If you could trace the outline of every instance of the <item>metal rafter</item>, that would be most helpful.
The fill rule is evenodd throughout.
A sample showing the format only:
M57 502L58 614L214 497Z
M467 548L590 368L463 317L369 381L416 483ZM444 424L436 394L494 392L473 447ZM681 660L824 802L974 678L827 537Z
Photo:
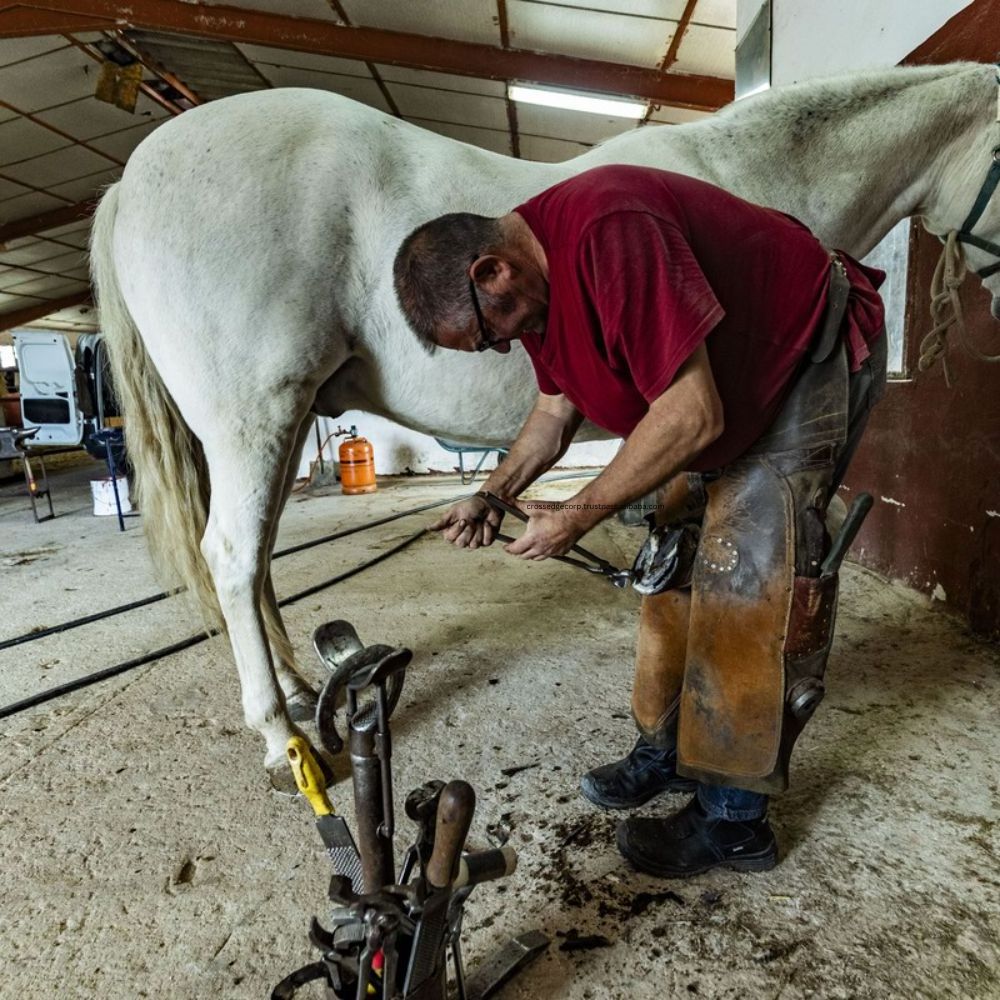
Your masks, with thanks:
M195 4L178 0L0 0L0 37L132 28L176 33L295 50L501 81L515 79L648 99L656 103L713 111L733 100L734 82L720 78L662 72L656 69L430 37L401 32L339 24L234 7Z
M0 247L16 239L41 233L90 216L96 207L98 199L94 198L44 213L40 213L0 225ZM29 114L12 107L21 116L81 146L106 157L118 166L124 166L123 161L109 155ZM141 91L174 115L182 113L185 109L173 103L143 82L140 86ZM65 36L69 42L97 63L106 61L104 56L92 46L71 36ZM151 66L123 39L115 38L120 43L139 59L144 68L175 86L173 79L167 79L168 74L161 73L158 67ZM200 99L186 88L176 88L194 103L201 103ZM49 193L43 189L31 189Z
M671 41L666 54L660 66L661 71L666 72L676 63L681 42L693 17L698 0L687 0L685 8L678 22L678 26Z
M70 199L51 191L14 178L6 178L37 193L67 202L66 206L0 225L0 247L14 239L39 233L47 229L56 228L90 215L96 206L96 198L73 204ZM125 166L123 161L19 108L4 101L0 101L0 106L80 147L109 160L109 168Z
M0 100L0 107L5 108L22 118L64 139L69 143L77 145L96 155L108 160L115 166L124 167L123 161L91 145L88 141L80 139L38 117L36 113L30 113L4 100Z
M516 105L510 100L509 93L505 90L505 100L512 156L520 159L520 137ZM498 23L501 41L501 47L505 50L509 50L509 32L506 0L496 0Z
M0 170L0 179L6 182L26 189L26 191L36 194L41 194L54 199L63 201L68 204L71 203L71 199L58 195L52 193L45 188L34 185L27 181L17 179L11 176L1 168Z
M147 97L175 116L181 113L185 110L171 101L145 82L141 81L139 86L142 93ZM104 56L90 44L82 42L70 35L65 35L67 40L90 58L99 63L107 61Z
M91 293L88 288L80 292L57 299L45 301L39 304L0 314L0 331L10 329L30 323L64 309L91 303Z
M126 36L124 30L119 30L114 33L114 41L139 61L144 68L167 84L194 106L198 106L204 103L204 99L173 73L147 53L143 52L135 42ZM188 109L178 106L180 113Z
M84 201L0 225L0 247L14 240L64 226L91 216L96 208L98 199L92 198Z
M686 4L665 55L660 65L661 72L666 72L676 63L680 46L694 13L698 0L687 0ZM646 125L650 119L655 105L651 101L640 123L642 125Z
M392 114L398 118L402 117L391 91L389 90L378 69L372 62L366 61L365 65L379 89ZM345 26L353 26L351 21L340 0L327 0L329 6Z

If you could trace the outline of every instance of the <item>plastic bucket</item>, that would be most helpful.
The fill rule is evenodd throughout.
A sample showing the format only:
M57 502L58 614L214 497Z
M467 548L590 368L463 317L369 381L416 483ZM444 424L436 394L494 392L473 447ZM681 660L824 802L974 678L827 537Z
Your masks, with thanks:
M90 481L93 500L93 513L97 516L117 515L117 510L115 499L114 487L110 476L102 479ZM132 509L128 493L128 483L126 477L117 477L118 492L122 514L130 513Z

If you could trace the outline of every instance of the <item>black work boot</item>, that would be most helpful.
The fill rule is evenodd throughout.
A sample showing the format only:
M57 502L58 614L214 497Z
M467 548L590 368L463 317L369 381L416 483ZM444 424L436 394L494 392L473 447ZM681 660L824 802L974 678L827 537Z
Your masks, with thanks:
M777 844L766 815L756 819L734 821L709 816L696 796L676 814L666 818L631 818L620 823L617 829L617 844L623 856L640 871L669 878L682 878L699 874L720 866L739 871L764 871L773 868L777 862Z
M664 792L687 792L695 790L697 782L678 776L676 772L676 749L665 750L655 747L640 737L626 758L588 771L580 780L581 793L591 802L605 809L627 809L637 807Z

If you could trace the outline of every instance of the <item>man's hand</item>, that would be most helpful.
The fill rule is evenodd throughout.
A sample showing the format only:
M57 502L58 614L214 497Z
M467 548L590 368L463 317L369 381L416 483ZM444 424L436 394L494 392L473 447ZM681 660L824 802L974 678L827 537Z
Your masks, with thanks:
M566 554L585 532L587 528L563 502L548 502L532 500L523 505L529 518L525 532L521 537L505 546L507 553L527 559L539 560Z
M431 526L431 530L442 532L444 539L460 547L476 548L491 545L503 519L503 514L495 509L482 497L474 496L453 506L436 522Z

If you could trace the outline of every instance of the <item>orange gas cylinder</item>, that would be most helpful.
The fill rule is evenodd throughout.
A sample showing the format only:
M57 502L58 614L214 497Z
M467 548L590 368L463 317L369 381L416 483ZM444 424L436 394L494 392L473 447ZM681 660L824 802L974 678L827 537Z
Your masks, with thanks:
M356 427L352 426L347 437L339 446L338 454L342 492L349 495L369 493L377 490L373 447L367 439L358 436Z

